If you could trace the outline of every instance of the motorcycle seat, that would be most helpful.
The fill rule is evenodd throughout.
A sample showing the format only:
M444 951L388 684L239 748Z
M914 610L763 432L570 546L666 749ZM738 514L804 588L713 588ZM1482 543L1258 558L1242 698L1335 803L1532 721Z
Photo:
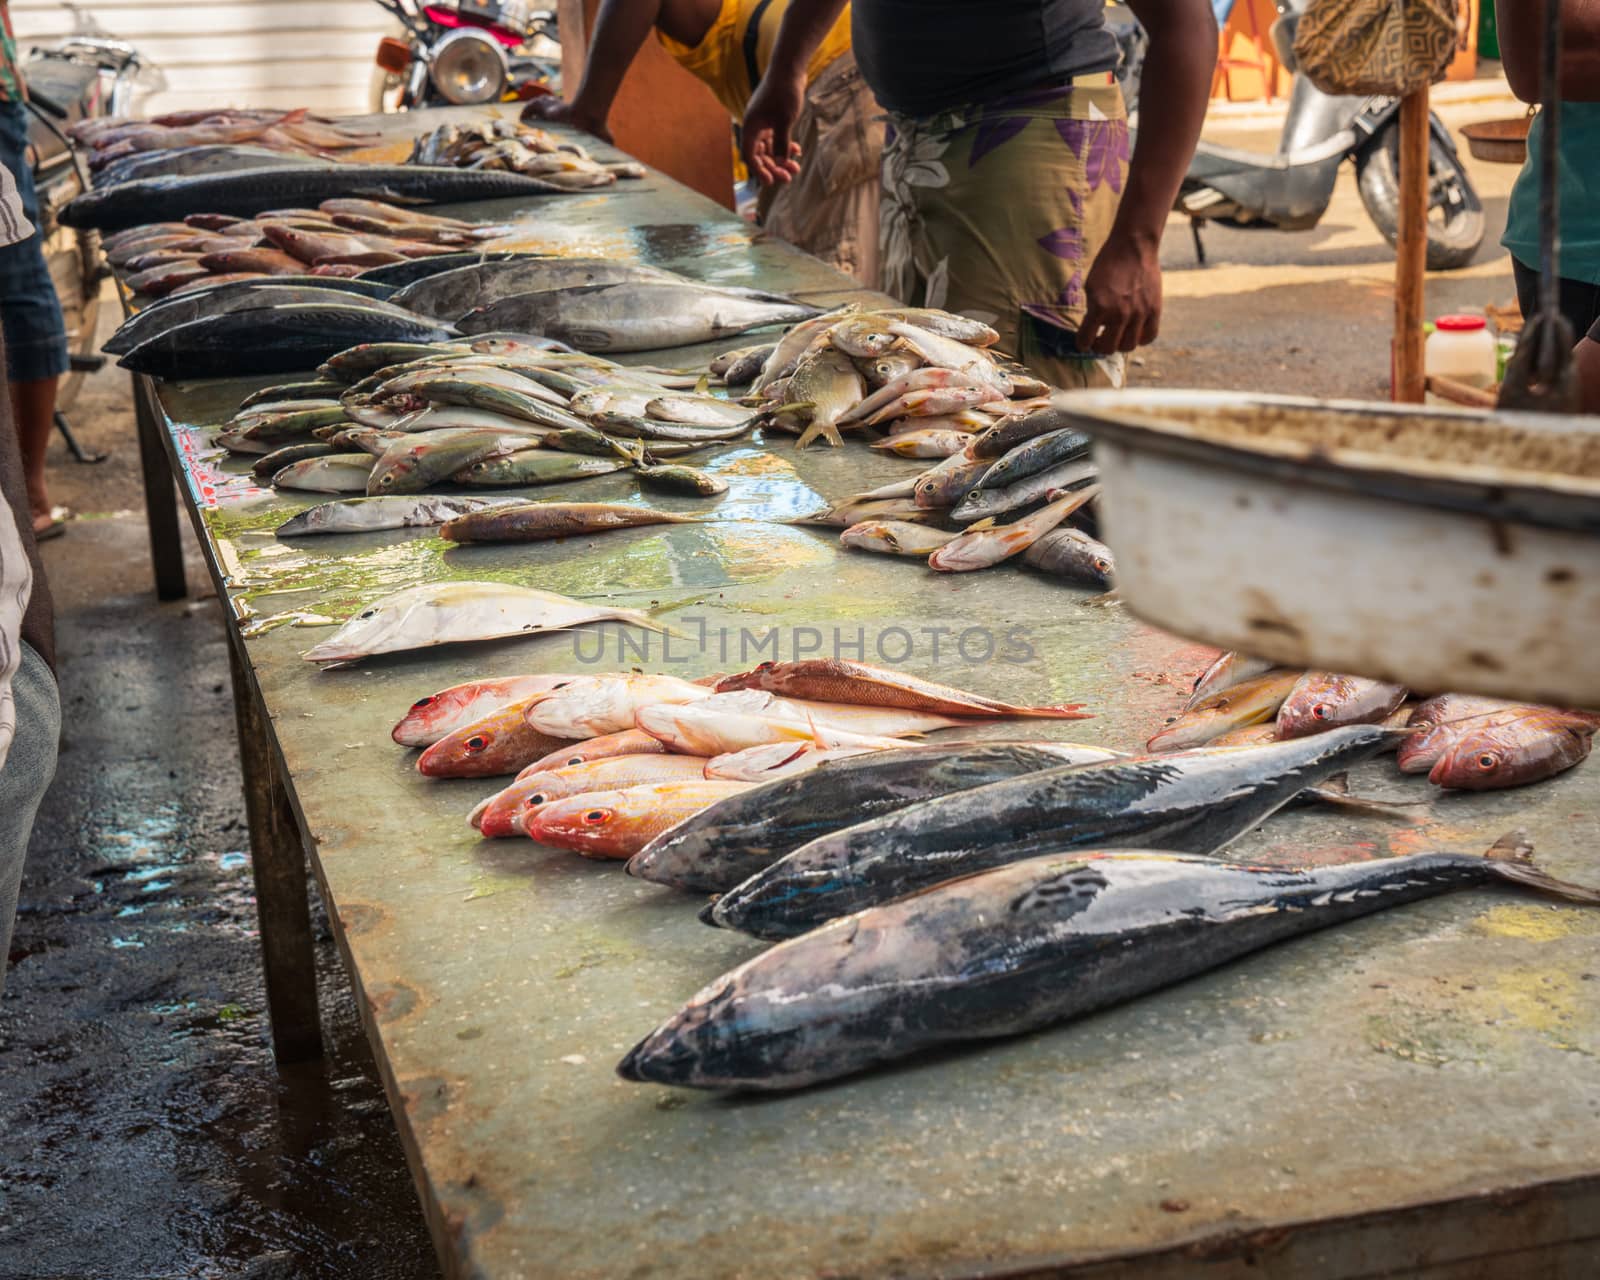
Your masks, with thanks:
M1345 128L1319 144L1286 153L1267 153L1223 146L1202 140L1196 148L1195 161L1200 162L1207 158L1224 163L1230 167L1281 170L1316 165L1347 154L1356 141L1354 132Z

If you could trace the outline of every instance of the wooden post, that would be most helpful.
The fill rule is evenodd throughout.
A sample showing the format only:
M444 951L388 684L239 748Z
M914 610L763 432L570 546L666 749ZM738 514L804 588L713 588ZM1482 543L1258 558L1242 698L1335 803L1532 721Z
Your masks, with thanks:
M145 496L147 524L158 599L165 601L183 598L188 595L173 471L160 436L162 430L161 413L148 379L143 374L131 374L137 438Z
M1424 291L1426 266L1429 183L1430 117L1429 90L1426 86L1402 100L1399 116L1399 201L1395 299L1394 400L1404 403L1423 403L1425 390L1424 345Z

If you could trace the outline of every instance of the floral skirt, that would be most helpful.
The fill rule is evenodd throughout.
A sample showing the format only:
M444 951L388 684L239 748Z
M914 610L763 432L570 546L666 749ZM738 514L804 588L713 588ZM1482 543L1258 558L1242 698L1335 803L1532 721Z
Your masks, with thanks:
M1075 335L1085 313L1084 279L1115 220L1129 157L1129 134L1121 89L1103 73L930 117L891 115L884 149L880 214L880 266L883 290L907 304L938 307L982 319L1001 332L1001 345L1044 379L1064 387L1122 385L1123 358L1079 354Z

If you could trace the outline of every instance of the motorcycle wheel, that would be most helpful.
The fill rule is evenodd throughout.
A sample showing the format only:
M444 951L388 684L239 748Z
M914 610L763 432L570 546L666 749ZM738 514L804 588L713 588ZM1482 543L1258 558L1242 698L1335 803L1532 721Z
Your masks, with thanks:
M1481 202L1459 159L1435 137L1430 137L1430 180L1426 264L1433 271L1462 269L1473 260L1485 234L1485 218ZM1384 128L1357 160L1358 189L1366 211L1391 246L1396 244L1399 219L1398 126L1393 123Z

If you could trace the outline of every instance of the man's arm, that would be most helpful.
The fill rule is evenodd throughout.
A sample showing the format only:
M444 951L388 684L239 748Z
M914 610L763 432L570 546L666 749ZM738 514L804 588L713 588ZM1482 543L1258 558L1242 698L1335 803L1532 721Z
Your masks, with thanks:
M1159 101L1152 99L1140 113L1140 127L1116 220L1086 279L1087 311L1079 337L1079 347L1105 355L1152 343L1158 335L1162 304L1159 249L1167 218L1189 165L1204 122L1216 61L1217 25L1209 0L1129 0L1130 6L1150 36L1142 84L1161 87Z
M602 0L594 25L588 56L579 88L570 103L552 95L531 100L521 113L524 121L539 119L572 124L608 142L614 141L606 122L624 77L660 16L661 0Z
M1504 70L1514 94L1523 102L1536 103L1542 98L1541 73L1546 9L1540 0L1496 0L1497 30ZM1600 0L1561 0L1563 46L1558 76L1562 100L1585 102L1600 101Z
M847 0L791 0L780 26L766 70L747 107L742 128L742 150L747 165L763 184L786 183L798 173L800 148L789 135L804 105L808 64L843 11Z

